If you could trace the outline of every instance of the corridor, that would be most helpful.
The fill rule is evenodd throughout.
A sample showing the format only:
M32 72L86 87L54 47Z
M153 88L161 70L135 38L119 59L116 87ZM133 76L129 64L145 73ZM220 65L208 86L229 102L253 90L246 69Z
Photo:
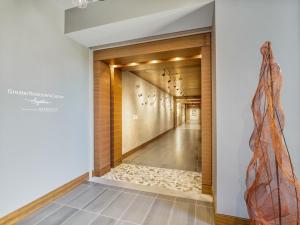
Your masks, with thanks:
M112 169L110 172L103 176L105 184L108 180L113 182L113 184L122 185L140 190L146 190L164 194L172 192L176 196L186 197L194 199L208 199L202 195L202 193L201 158L200 126L199 121L193 121L181 125L176 128L169 131L137 151L123 160L122 164ZM141 185L145 187L141 189Z
M125 163L139 165L149 166L154 167L174 169L201 172L200 147L200 127L196 122L191 124L184 124L180 126L175 129L170 131L154 141L144 147L127 158L122 161Z

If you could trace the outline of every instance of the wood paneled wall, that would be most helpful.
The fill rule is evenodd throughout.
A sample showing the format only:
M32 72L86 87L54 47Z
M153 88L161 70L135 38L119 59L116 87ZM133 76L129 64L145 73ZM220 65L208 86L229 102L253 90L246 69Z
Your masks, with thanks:
M99 92L95 94L95 175L103 174L96 171L110 170L110 162L116 165L120 162L121 142L122 135L121 130L122 119L120 118L121 110L119 110L121 100L118 91L121 93L121 89L117 84L122 82L117 75L113 78L112 91L108 90L107 85L110 81L106 75L99 76L101 70L108 75L109 68L107 65L99 61L113 58L152 53L195 47L201 47L201 52L202 56L201 63L201 124L202 174L202 187L203 193L207 193L211 194L212 178L212 83L211 60L211 40L210 33L205 33L183 37L157 41L109 49L98 50L94 52L95 68L95 92ZM176 123L176 105L174 105L174 126ZM105 96L112 94L114 95L109 100L104 100ZM112 145L114 150L110 155L110 145ZM110 133L110 126L113 126L113 133ZM98 114L104 109L102 117ZM104 96L100 97L99 91L103 93ZM110 117L109 112L112 112L112 120ZM109 134L113 135L112 141ZM104 82L101 86L101 80ZM112 111L109 107L113 107ZM101 153L101 158L99 157Z
M111 163L112 167L115 167L122 163L122 72L118 69L113 69L112 67L111 72L111 116L112 114L111 121L111 134L112 140L111 144L112 148L111 155Z
M111 76L110 67L106 64L100 61L95 61L94 64L94 176L101 176L110 170L111 166L111 140L110 135L111 129L111 119L110 114L111 106L111 102L110 98L111 94Z
M210 46L210 33L202 33L198 34L181 37L167 39L148 42L126 46L117 47L115 48L101 49L94 52L94 60L105 60L110 59L130 56L147 54L160 52L177 50L182 49L192 48L204 46Z
M202 56L201 63L201 119L201 139L202 171L202 192L207 194L211 194L212 180L212 82L211 59L211 50L210 46L201 47L201 52Z

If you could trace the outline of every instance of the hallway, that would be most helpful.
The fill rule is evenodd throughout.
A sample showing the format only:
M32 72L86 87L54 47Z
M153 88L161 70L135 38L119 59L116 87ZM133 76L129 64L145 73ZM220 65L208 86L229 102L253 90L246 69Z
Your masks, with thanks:
M193 171L201 172L200 147L200 125L193 123L191 124L184 124L170 131L133 154L123 160L123 163L156 167L182 170Z
M199 155L201 155L200 146L200 124L195 121L194 122L183 124L163 135L136 152L124 159L122 164L112 169L110 172L102 177L111 181L115 184L122 185L125 183L131 187L140 190L141 186L140 185L147 187L145 190L152 191L159 193L159 189L164 195L171 192L178 196L191 198L194 199L203 199L202 192L202 180L200 160Z

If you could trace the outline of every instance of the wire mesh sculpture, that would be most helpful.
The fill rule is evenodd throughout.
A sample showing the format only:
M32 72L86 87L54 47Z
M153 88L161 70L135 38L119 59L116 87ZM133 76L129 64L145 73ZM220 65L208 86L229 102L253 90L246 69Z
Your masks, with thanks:
M252 158L247 169L246 182L247 189L245 195L251 225L300 225L299 209L300 203L300 186L296 177L283 131L284 127L284 115L280 97L280 93L282 85L282 75L279 65L275 63L270 42L265 42L261 48L261 53L263 57L258 86L252 104L252 109L255 127L250 140L250 147L253 152Z

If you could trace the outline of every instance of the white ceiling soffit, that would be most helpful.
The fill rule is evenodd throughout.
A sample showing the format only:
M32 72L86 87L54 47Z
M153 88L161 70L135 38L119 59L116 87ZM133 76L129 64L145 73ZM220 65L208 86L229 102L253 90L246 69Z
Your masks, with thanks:
M110 23L102 24L98 26L84 28L82 29L70 32L66 32L67 35L84 46L91 47L111 44L149 37L185 31L210 27L212 26L213 13L214 9L214 3L212 0L208 1L198 0L197 3L189 4L186 6L174 9L162 11L156 10L159 12L141 16L129 18ZM93 7L91 4L89 7Z
M60 8L64 10L72 8L74 8L73 1L71 0L53 0Z

